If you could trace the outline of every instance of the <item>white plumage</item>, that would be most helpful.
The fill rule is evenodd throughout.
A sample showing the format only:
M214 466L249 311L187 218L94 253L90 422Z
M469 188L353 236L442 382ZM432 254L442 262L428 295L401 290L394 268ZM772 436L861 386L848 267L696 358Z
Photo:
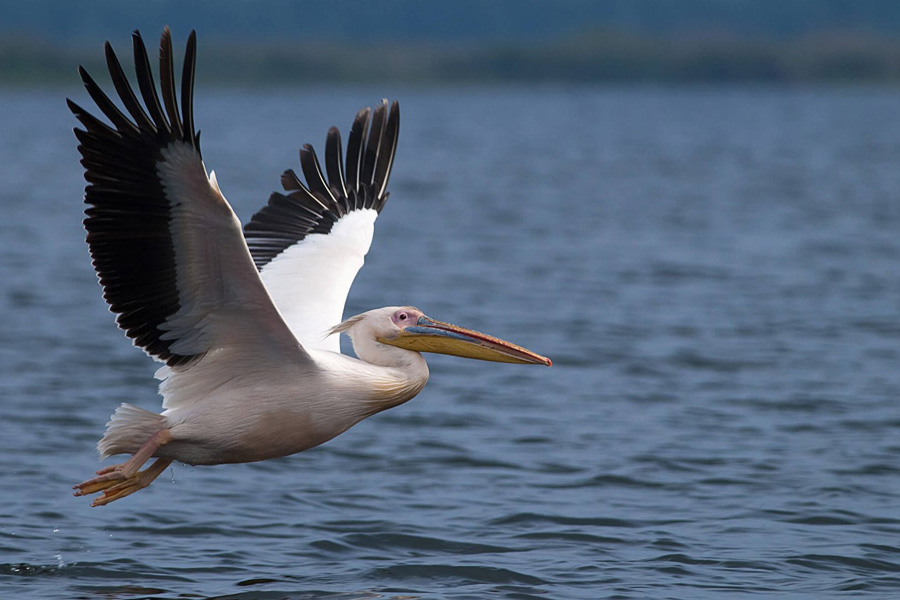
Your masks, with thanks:
M340 218L328 234L311 234L276 257L260 271L260 276L275 304L280 307L283 317L293 333L306 349L318 349L340 352L338 336L329 336L329 329L341 320L346 299L355 276L363 265L374 234L374 224L378 214L373 208L354 211Z

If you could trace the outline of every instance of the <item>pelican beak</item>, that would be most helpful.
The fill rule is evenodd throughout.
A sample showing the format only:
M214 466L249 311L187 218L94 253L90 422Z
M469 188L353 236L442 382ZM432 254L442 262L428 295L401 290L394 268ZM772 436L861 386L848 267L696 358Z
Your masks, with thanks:
M431 352L489 361L523 364L540 364L551 366L552 360L511 343L479 332L434 320L426 316L421 316L415 324L403 328L398 336L392 340L378 339L383 343L419 352Z

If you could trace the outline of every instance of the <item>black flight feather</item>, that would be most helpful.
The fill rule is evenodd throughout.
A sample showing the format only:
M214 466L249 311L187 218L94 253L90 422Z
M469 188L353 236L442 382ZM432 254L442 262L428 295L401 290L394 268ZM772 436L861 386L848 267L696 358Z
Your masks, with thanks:
M145 104L152 118L158 129L171 132L171 129L163 113L153 78L150 62L146 49L139 32L135 30L132 35L135 68L140 90Z
M362 161L362 154L364 150L366 132L368 125L371 112L371 108L366 108L359 111L354 119L348 139L348 144L346 162L347 183L350 190L357 190L360 182L360 168ZM358 210L359 206L354 205L353 208Z
M325 152L326 160L326 169L328 176L330 186L334 189L334 193L341 199L345 209L349 210L349 205L347 202L347 190L344 177L340 131L335 127L331 127L328 132L326 140L326 148Z
M169 120L173 135L179 138L183 138L183 128L180 120L175 93L175 87L173 57L171 34L169 28L165 27L162 35L160 47L160 88L163 101Z
M299 152L301 167L309 189L326 207L331 208L336 201L324 179L318 159L314 149L311 145L305 144Z
M139 128L148 130L155 133L156 128L148 116L139 103L115 54L110 43L106 41L105 48L108 69L117 93Z
M399 106L395 101L391 107L387 122L385 126L379 155L380 159L377 163L373 179L372 191L376 198L380 199L376 209L380 212L388 195L386 191L392 167L397 145L399 128Z
M315 152L309 144L300 149L301 168L306 182L305 186L293 170L284 171L281 179L285 194L275 192L270 196L268 204L255 214L244 228L244 235L257 268L261 270L277 256L309 235L317 233L328 234L339 219L354 210L373 209L380 213L388 196L386 189L395 154L399 132L399 104L395 101L391 104L389 114L387 100L376 108L370 122L371 109L366 108L357 113L348 138L345 166L342 170L340 133L333 126L327 133L325 153L327 184Z
M387 100L383 99L381 104L376 107L373 113L372 120L364 153L364 158L361 176L361 182L371 187L373 180L375 170L375 166L378 159L385 121L385 116L387 105Z
M108 97L83 67L79 66L79 73L82 79L86 89L94 102L101 111L113 124L119 133L124 135L139 136L139 130L118 108Z
M113 126L108 125L71 100L66 104L85 129L75 129L87 181L85 192L87 241L104 296L121 327L137 346L171 366L185 365L197 360L201 355L182 355L170 350L175 340L164 338L164 323L180 309L176 277L174 250L170 228L172 207L158 174L163 149L180 142L191 144L199 154L198 135L193 131L192 104L193 68L195 57L194 33L189 39L182 82L183 127L178 117L174 92L171 37L167 28L160 41L161 83L168 120L157 95L146 50L138 31L133 34L135 68L143 106L132 88L111 46L106 46L107 65L116 91L131 120L115 105L83 68L78 68L89 95Z
M193 132L194 128L193 107L193 94L196 54L196 34L193 30L189 35L186 45L182 74L182 119L184 132Z

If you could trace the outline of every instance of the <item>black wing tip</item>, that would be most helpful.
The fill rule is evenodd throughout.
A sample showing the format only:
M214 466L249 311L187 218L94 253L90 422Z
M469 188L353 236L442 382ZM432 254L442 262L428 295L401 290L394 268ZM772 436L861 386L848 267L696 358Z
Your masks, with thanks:
M363 198L362 206L375 209L380 212L387 197L386 187L392 166L398 138L400 113L398 100L390 101L383 97L380 102L373 107L365 107L359 110L354 119L348 139L346 181L349 187Z
M104 289L104 296L125 334L147 353L173 367L187 366L202 358L203 354L183 355L172 351L173 340L161 339L160 324L179 309L179 294L170 282L175 279L168 266L171 262L172 244L166 216L170 208L156 170L159 149L175 141L188 141L187 136L170 130L161 109L154 82L171 76L173 69L162 67L158 79L154 78L141 33L135 29L131 35L135 53L135 69L142 98L136 96L110 42L103 44L108 69L116 93L108 97L83 66L79 65L77 70L95 107L90 112L71 99L66 97L66 105L85 129L74 128L85 169L85 201L89 206L84 223L95 270ZM172 59L171 32L165 27L160 44L161 58ZM160 278L158 290L147 291L147 267ZM195 47L195 36L191 36L185 56L190 59ZM174 83L166 88L171 94L175 88ZM130 118L115 103L123 105ZM151 115L145 114L140 99ZM188 106L189 96L181 101ZM100 119L105 116L112 126ZM139 231L141 236L129 235Z
M388 107L388 101L386 98L382 98L380 102L374 107L374 112L382 114L386 114Z
M131 37L132 39L132 44L135 50L137 50L138 46L143 49L146 54L146 46L144 42L143 38L139 30L136 29L132 31Z
M191 55L192 61L195 57L197 44L196 30L191 30L191 31L186 40L185 45L185 54L186 58Z
M199 146L198 139L194 131L193 103L197 48L196 43L196 31L192 30L188 37L186 44L182 72L182 85L181 89L182 101L182 120L184 124L184 129L185 141L191 143L199 152Z
M371 207L380 213L387 199L386 189L392 168L399 134L399 102L395 100L389 103L388 99L384 98L374 109L364 151L364 160L362 174L362 183L369 187L367 201Z
M83 65L77 65L77 72L87 90L104 115L111 119L117 130L128 129L134 134L146 128L151 129L150 133L155 134L155 128L163 126L174 138L191 143L199 153L199 131L194 131L193 106L193 85L196 57L196 30L192 29L187 39L181 94L182 111L178 111L178 99L175 95L172 34L167 24L163 29L160 40L160 66L159 81L162 87L164 110L155 111L151 105L159 102L149 65L142 64L148 56L145 43L139 29L134 29L131 34L134 48L135 67L144 103L150 111L150 120L133 97L133 92L116 53L110 41L105 41L103 45L108 71L117 89L119 100L123 101L137 124L124 116L105 94L100 86ZM68 108L75 114L91 115L75 103L71 103ZM146 90L142 78L149 78L149 85ZM127 92L128 98L123 97L123 91L127 87ZM148 99L148 92L154 97Z
M109 41L106 41L104 45L104 51L108 70L113 78L115 70L122 70L117 56L112 45Z
M172 32L170 26L167 24L163 26L161 38L167 38L170 43L173 37ZM196 29L191 29L187 37L188 41L196 38ZM140 37L140 33L138 29L135 29L132 35L135 36Z
M399 124L399 102L383 99L374 107L362 107L355 115L348 135L346 155L341 150L341 137L339 127L333 126L327 130L325 151L326 183L314 146L306 143L298 150L303 179L292 169L285 170L281 176L281 183L286 195L276 192L270 196L268 204L255 214L243 229L256 267L261 270L280 253L312 234L330 232L333 225L343 216L355 210L373 209L380 213L388 196L385 188L393 159Z
M140 47L146 55L146 45L142 35L138 29L134 29L131 35L133 48L136 52Z
M287 169L282 174L280 180L284 191L289 192L304 189L304 187L296 172L292 169Z
M81 65L78 65L77 71L85 86L96 85L92 77L85 67Z

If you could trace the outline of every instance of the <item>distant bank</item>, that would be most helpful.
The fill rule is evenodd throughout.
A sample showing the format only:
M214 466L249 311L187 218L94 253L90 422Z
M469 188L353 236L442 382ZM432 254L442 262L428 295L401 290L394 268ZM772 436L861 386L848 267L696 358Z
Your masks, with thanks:
M782 39L708 32L662 36L593 30L554 41L464 42L383 42L363 44L296 42L226 42L214 39L204 40L200 48L198 77L209 82L219 82L231 85L385 81L421 83L564 82L572 83L639 82L881 83L900 83L900 38L838 31ZM84 64L92 72L101 72L96 45L0 34L0 85L25 85L76 82L75 65Z

